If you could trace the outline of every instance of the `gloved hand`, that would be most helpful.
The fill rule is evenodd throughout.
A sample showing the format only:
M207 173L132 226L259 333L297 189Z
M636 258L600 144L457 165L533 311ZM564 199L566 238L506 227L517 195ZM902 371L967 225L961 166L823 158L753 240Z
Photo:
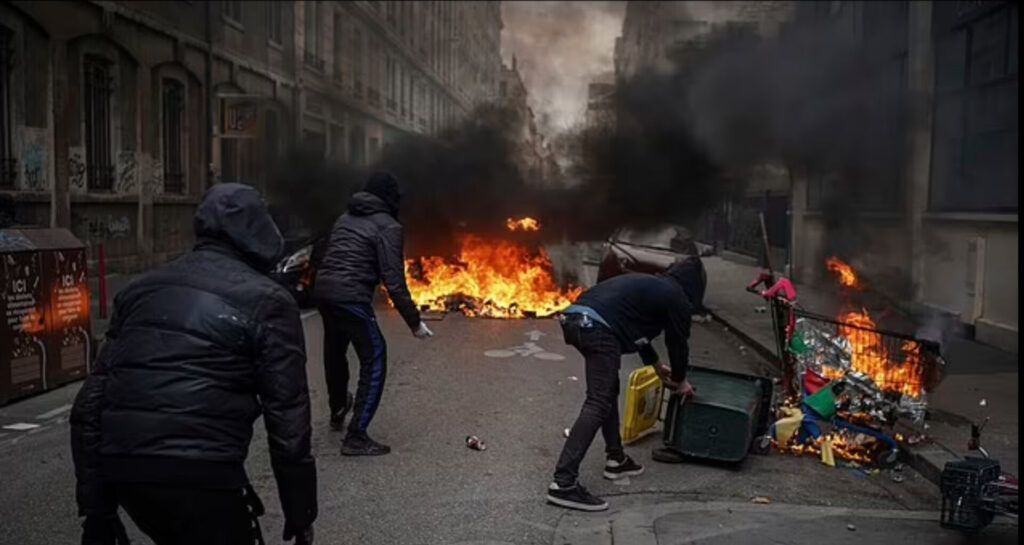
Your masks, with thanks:
M82 545L129 545L130 543L124 526L116 512L109 515L94 515L86 517L83 524Z
M433 336L434 334L426 325L424 322L420 321L416 329L413 333L417 338L421 339L425 339Z
M283 541L289 541L294 539L294 545L312 545L314 541L314 532L312 524L301 530L297 530L288 523L286 522L283 535Z

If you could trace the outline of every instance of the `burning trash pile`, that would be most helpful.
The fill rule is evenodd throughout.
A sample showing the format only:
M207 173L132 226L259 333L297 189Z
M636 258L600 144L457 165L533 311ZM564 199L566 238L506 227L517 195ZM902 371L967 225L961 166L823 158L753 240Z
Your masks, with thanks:
M879 330L866 309L855 310L849 299L845 307L834 319L790 307L785 359L799 381L800 394L788 400L780 412L781 417L772 427L772 442L782 452L820 455L823 462L834 467L837 459L858 467L890 467L895 463L903 437L893 432L897 419L909 419L916 423L923 422L927 406L925 393L939 382L944 364L937 344L901 334ZM827 261L828 270L836 273L840 285L847 290L864 289L856 274L849 265L834 257Z
M571 304L583 289L570 286L566 289L559 288L552 275L552 264L547 254L539 245L530 247L524 243L510 240L489 240L477 235L466 234L459 238L459 254L450 260L435 255L406 260L406 268L409 287L414 301L424 310L458 312L473 317L511 318L547 317ZM505 220L509 232L535 232L540 230L540 223L532 217Z

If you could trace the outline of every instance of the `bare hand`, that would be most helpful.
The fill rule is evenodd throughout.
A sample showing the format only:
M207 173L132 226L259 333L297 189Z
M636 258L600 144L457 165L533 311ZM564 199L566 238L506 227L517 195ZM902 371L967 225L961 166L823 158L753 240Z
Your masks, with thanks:
M659 362L654 364L654 368L657 375L661 380L665 386L672 390L676 390L679 385L672 380L670 367Z
M679 383L675 389L677 393L685 397L690 397L694 395L695 391L693 387L687 380L684 380L680 383Z

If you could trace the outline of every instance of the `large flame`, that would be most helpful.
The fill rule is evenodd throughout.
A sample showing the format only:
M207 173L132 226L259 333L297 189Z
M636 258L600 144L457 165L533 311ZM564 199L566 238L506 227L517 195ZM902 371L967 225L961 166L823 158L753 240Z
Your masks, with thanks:
M583 289L579 288L560 289L553 278L551 262L544 250L538 247L532 250L517 242L484 239L475 235L463 235L460 240L460 253L454 259L448 260L435 256L407 260L406 268L410 291L415 302L423 308L440 311L460 310L467 315L504 318L543 317L551 315L572 303ZM521 225L523 230L537 230L539 226L534 219L524 218L530 221ZM515 230L510 223L509 230Z
M851 367L855 371L868 375L883 392L919 397L923 392L924 366L919 343L912 340L898 341L884 338L876 329L876 324L865 308L858 310L847 309L839 313L836 320L848 325L839 325L838 331L851 345ZM840 284L847 287L858 286L858 279L852 268L838 258L832 257L827 260L827 269L837 273ZM842 370L825 366L823 371L827 378L839 378L843 374Z

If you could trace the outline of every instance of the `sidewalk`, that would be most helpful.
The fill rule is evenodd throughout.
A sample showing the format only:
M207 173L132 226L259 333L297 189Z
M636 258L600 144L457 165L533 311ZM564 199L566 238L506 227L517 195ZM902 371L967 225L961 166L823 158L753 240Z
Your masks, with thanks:
M967 454L966 444L970 437L970 422L991 418L982 434L982 443L993 457L999 460L1004 471L1018 474L1018 356L966 339L952 339L941 348L947 363L947 377L934 392L929 392L929 412L924 432L928 439L915 447L908 447L912 466L935 483L945 462ZM745 286L761 272L760 268L717 257L708 257L703 260L707 270L708 284L705 302L714 316L766 355L777 356L770 314L756 312L755 307L764 306L764 300L745 291ZM841 309L841 302L825 291L797 284L798 299L803 307L816 313L833 316Z

